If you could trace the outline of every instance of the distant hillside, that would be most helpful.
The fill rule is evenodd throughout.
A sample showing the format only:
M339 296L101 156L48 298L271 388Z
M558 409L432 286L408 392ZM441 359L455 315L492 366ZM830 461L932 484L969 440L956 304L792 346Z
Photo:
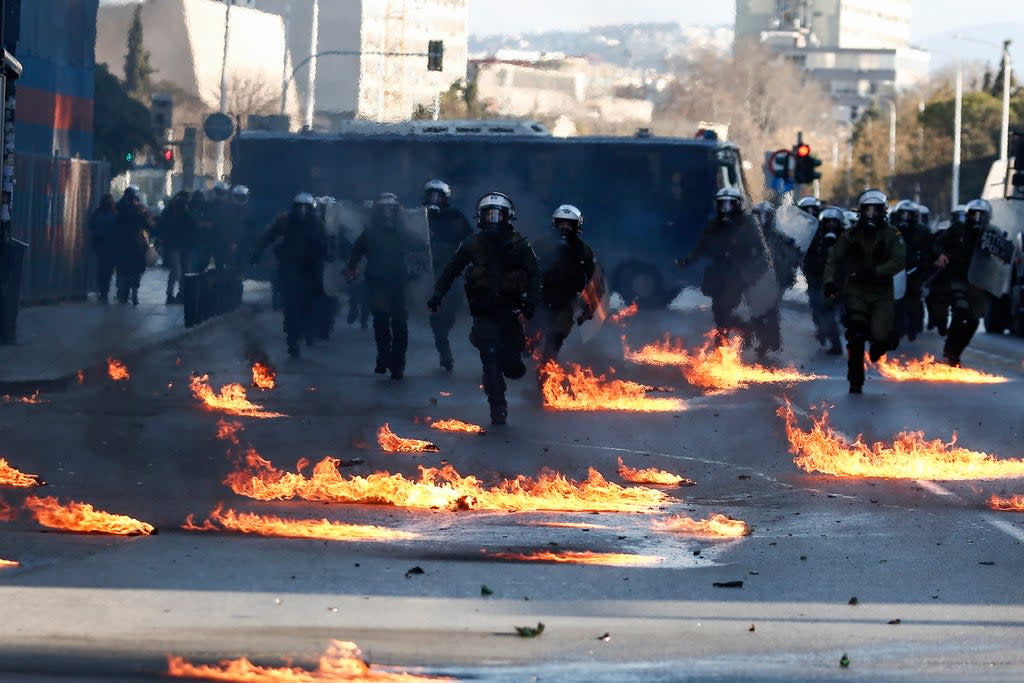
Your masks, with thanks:
M668 60L686 55L697 48L710 46L725 50L732 45L734 33L732 27L683 26L677 23L646 23L591 27L581 31L555 31L485 36L469 36L469 48L472 55L493 54L499 50L520 50L526 52L560 52L574 56L582 56L623 67L663 70Z

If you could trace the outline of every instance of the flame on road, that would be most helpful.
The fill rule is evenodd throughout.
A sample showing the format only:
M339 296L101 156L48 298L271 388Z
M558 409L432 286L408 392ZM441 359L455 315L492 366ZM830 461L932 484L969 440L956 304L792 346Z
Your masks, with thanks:
M131 376L125 364L120 360L112 358L107 358L107 369L109 377L116 382L129 380Z
M439 447L428 441L415 439L403 438L398 436L392 432L388 423L384 423L377 432L377 440L381 449L387 452L400 453L410 453L439 452Z
M18 403L32 405L36 405L48 402L40 398L40 393L37 389L34 393L29 396L14 396L6 394L2 396L3 403Z
M635 302L622 308L610 316L611 322L620 323L626 319L635 315L639 309L638 304Z
M122 535L151 535L157 530L149 524L124 515L112 514L94 509L91 504L72 501L62 506L57 498L29 496L25 501L25 507L30 510L38 523L44 526L65 531Z
M15 520L18 514L17 509L7 503L4 500L0 499L0 522L7 522Z
M852 443L831 429L826 410L818 417L812 416L813 427L807 432L798 426L792 407L788 403L778 409L778 415L784 419L791 452L795 455L794 461L797 466L806 471L846 477L856 477L961 481L1024 477L1024 460L1016 459L1000 460L988 453L973 451L957 446L954 439L949 444L939 440L926 440L922 432L903 432L898 434L891 443L877 442L870 445L864 443L860 436Z
M1024 512L1024 495L1015 495L1009 498L1003 498L993 495L988 502L989 507L994 510L1003 511Z
M486 430L482 426L465 422L455 419L450 419L446 420L440 420L431 422L429 427L441 431L457 433L485 434Z
M210 385L208 375L197 376L193 375L190 379L190 385L193 395L204 403L208 409L236 416L260 418L272 418L285 417L280 413L266 411L260 406L249 401L244 387L240 384L234 383L223 386L219 392L215 392Z
M541 389L545 406L560 411L613 411L636 412L679 412L688 409L683 399L663 397L651 398L646 394L654 388L634 382L612 379L604 375L597 375L590 369L572 363L566 370L552 360L547 362L541 369L543 380Z
M0 568L12 568L21 567L20 562L2 559L0 559Z
M253 364L251 370L253 386L259 389L266 390L271 390L275 388L276 384L276 371L269 365L259 362Z
M654 468L640 469L628 467L620 456L618 460L618 470L619 476L628 481L634 483L670 486L691 486L697 482L675 474Z
M411 674L394 667L386 667L368 664L363 658L359 649L354 643L334 640L320 659L317 667L312 670L289 666L273 667L258 666L244 657L233 660L224 660L215 665L194 664L179 656L168 656L168 675L172 677L243 683L312 683L346 681L351 682L386 682L417 683L450 679Z
M1008 382L1009 378L990 374L969 368L955 367L936 361L935 357L930 354L925 354L921 359L913 359L901 360L884 357L876 364L879 373L887 379L894 381L912 381L944 383L995 384Z
M529 553L488 553L485 557L509 561L599 565L622 567L633 567L652 566L663 562L664 558L656 556L639 555L618 553L604 553L588 551L546 551L542 550Z
M677 366L681 368L685 377L690 384L706 389L727 391L748 388L751 384L804 382L823 378L822 376L805 374L792 367L781 369L746 363L742 357L742 338L734 337L721 341L713 333L701 347L691 352L684 347L681 341L673 341L667 335L663 341L650 344L638 350L625 349L625 357L635 363L658 366Z
M229 474L224 481L236 494L260 500L300 499L325 503L378 504L417 509L453 509L470 510L597 512L610 511L633 512L646 510L672 500L664 492L644 487L625 487L609 482L596 470L590 469L586 481L578 482L546 469L535 479L520 475L488 487L475 477L460 475L450 464L439 468L419 467L419 479L407 479L400 474L377 472L364 477L358 476L347 477L338 470L338 459L328 457L316 464L308 478L300 472L292 473L279 470L253 451L246 454L244 467Z
M749 535L750 527L746 522L734 519L721 514L713 514L708 519L697 520L684 516L672 516L662 520L655 520L652 524L653 530L677 533L704 538L737 538Z
M0 457L0 486L19 488L30 488L39 486L43 484L38 475L24 473L14 468L4 459Z
M201 525L195 525L193 516L189 515L182 528L189 531L216 531L225 530L271 537L301 538L334 541L381 541L408 540L419 538L416 534L378 526L349 524L322 519L293 520L271 515L263 515L252 513L239 513L232 509L223 510L223 505L218 505Z

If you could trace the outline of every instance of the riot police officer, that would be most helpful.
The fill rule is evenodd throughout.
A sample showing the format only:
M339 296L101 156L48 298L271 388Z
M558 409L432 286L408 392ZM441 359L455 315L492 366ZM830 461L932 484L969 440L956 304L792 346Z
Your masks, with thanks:
M768 263L765 244L755 218L742 210L742 195L732 187L719 190L715 199L715 215L709 219L697 244L687 256L676 261L681 269L703 258L711 262L704 270L701 292L712 299L711 308L719 339L725 339L730 332L741 329L741 322L735 313L745 292L762 276Z
M950 308L949 283L948 274L944 268L940 268L933 262L940 256L939 245L947 229L955 225L966 223L967 217L966 205L960 204L951 209L948 226L935 232L932 237L931 260L931 274L926 284L928 291L925 299L928 316L928 329L936 329L939 335L945 337L948 332Z
M771 257L779 293L775 303L767 312L751 319L751 328L757 339L756 352L759 360L765 360L769 352L780 350L782 345L781 330L781 294L793 287L796 281L796 273L801 261L801 252L794 239L779 230L776 220L776 211L769 202L761 202L753 208L752 213L759 225Z
M470 341L479 351L483 368L483 385L488 399L492 424L505 424L507 417L506 387L505 378L520 379L526 374L526 368L522 358L525 342L520 314L527 320L531 319L541 297L541 274L536 256L528 240L512 227L517 214L509 196L499 192L490 192L477 202L476 221L480 231L465 239L439 277L427 307L432 311L439 311L443 299L457 277L465 272L465 289L473 320Z
M896 227L904 241L907 257L906 263L907 285L904 297L896 303L896 334L901 337L905 336L910 341L914 341L923 329L924 313L922 290L928 274L929 266L927 262L931 252L931 235L921 223L920 206L911 200L902 200L896 206L892 213L891 223Z
M445 181L435 179L427 182L423 187L423 205L426 209L430 233L433 266L435 274L439 274L451 259L464 239L470 236L473 232L468 220L464 214L450 205L452 189ZM430 324L439 358L440 366L446 371L452 371L454 362L449 337L464 297L460 294L447 297L438 311L430 314Z
M212 223L212 232L209 236L211 240L211 250L215 265L219 269L234 267L237 248L240 235L240 218L238 208L232 199L230 186L224 182L219 182L213 186L213 196L209 203L209 217Z
M968 271L982 232L989 227L992 211L991 203L983 199L975 199L966 205L966 221L952 224L936 241L938 256L934 266L941 269L942 284L939 295L952 310L952 317L944 347L944 360L948 365L959 366L962 354L970 342L979 326L980 320L986 315L990 302L988 293L968 281Z
M350 282L357 277L357 267L365 257L367 263L365 277L377 350L375 374L385 374L390 370L392 379L401 380L404 375L408 342L408 313L406 299L407 287L411 280L406 257L410 253L409 234L404 228L401 204L394 193L383 193L374 201L369 224L364 232L356 240L349 256L346 275Z
M299 341L304 337L308 346L313 341L312 314L314 303L322 294L322 275L324 261L326 257L326 233L324 225L315 211L315 201L311 194L303 192L295 197L289 212L278 217L258 241L249 263L255 265L265 248L276 242L275 253L278 266L278 285L282 296L284 313L284 327L289 355L293 358L299 357Z
M816 197L812 196L808 196L800 199L797 203L797 207L818 220L823 209L823 203Z
M848 379L850 394L861 394L865 377L864 356L866 343L870 342L870 359L876 363L886 352L896 348L898 339L894 334L894 277L906 268L906 249L900 234L887 220L887 198L880 190L869 189L860 196L858 222L840 236L826 263L823 290L828 299L836 299L841 293L845 311L845 320L848 351Z
M817 341L822 345L829 344L827 352L832 355L840 355L843 351L840 334L837 303L825 296L823 287L825 268L829 257L837 241L846 229L847 221L843 210L829 206L822 211L819 220L819 226L804 257L802 268L807 282L809 303Z
M566 204L558 207L552 215L551 232L536 243L536 251L541 268L543 285L541 306L531 328L531 338L541 335L536 341L542 363L550 359L555 359L576 322L581 325L595 313L586 302L580 303L580 314L576 317L576 306L581 294L595 273L596 263L593 250L580 236L584 220L582 212L575 206Z

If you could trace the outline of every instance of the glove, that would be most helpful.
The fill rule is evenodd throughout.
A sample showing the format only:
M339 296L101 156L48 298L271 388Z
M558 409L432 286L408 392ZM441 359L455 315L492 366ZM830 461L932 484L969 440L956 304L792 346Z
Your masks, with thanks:
M439 309L441 305L441 298L434 296L428 300L427 305L428 309L432 312L436 313Z
M825 297L829 299L833 299L837 297L839 293L839 288L835 284L830 282L825 284L823 289Z

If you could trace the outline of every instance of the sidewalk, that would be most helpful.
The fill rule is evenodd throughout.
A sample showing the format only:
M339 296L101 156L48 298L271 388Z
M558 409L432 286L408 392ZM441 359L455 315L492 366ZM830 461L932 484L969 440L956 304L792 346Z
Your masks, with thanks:
M144 274L140 291L140 304L136 306L113 303L101 306L90 297L89 302L23 307L18 316L16 344L0 347L0 393L26 391L65 384L74 380L77 372L101 365L108 356L119 356L160 345L215 324L226 315L190 329L184 327L183 305L165 305L166 271L160 268L151 268ZM270 289L268 283L245 281L244 304L270 302Z

